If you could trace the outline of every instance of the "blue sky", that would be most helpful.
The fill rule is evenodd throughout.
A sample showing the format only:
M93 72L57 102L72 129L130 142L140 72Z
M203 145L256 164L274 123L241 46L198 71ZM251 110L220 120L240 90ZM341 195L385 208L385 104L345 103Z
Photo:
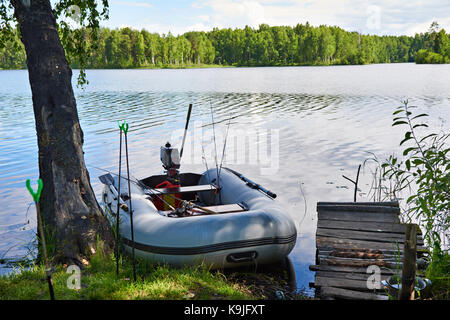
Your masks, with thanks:
M438 21L441 27L450 32L450 1L446 0L379 0L375 1L365 0L194 0L190 1L172 0L109 0L110 8L110 19L101 25L113 28L127 26L136 29L146 29L151 32L179 34L187 31L198 30L208 31L215 27L241 28L247 25L257 28L260 23L266 23L270 25L293 25L308 21L313 25L337 25L349 31L355 31L372 34L413 35L417 32L425 32L428 28L432 21Z

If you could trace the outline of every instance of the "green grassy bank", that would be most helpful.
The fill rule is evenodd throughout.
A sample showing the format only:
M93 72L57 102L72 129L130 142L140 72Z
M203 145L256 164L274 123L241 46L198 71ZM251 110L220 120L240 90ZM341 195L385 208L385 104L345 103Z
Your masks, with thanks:
M194 299L204 300L219 299L237 299L242 300L263 298L252 293L250 288L237 281L230 281L223 273L216 271L211 271L204 267L194 267L175 269L159 265L154 265L142 260L138 260L136 265L137 281L133 282L132 271L132 265L128 258L124 257L120 262L120 274L116 277L116 265L113 257L105 257L97 256L92 258L89 265L81 271L80 283L82 287L78 290L69 288L67 283L76 284L70 278L73 274L67 272L67 266L58 265L52 276L54 287L55 296L57 300L120 300L147 299L169 299L173 300ZM38 300L49 299L49 293L45 273L45 267L41 265L32 265L31 267L21 268L9 275L0 277L0 300Z

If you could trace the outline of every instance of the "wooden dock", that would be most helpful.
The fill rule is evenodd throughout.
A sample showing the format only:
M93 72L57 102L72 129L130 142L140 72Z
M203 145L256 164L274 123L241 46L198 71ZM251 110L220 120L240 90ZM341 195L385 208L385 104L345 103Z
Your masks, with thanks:
M382 281L394 274L402 274L403 248L405 240L406 224L401 224L399 218L400 210L398 202L321 202L317 204L318 222L316 236L316 264L310 266L310 270L315 271L315 281L311 284L316 290L316 297L322 299L346 299L385 300L389 299L386 288L382 286L377 289L367 283L370 276L372 280L375 272L379 272ZM417 250L424 250L422 236L419 231L417 238Z

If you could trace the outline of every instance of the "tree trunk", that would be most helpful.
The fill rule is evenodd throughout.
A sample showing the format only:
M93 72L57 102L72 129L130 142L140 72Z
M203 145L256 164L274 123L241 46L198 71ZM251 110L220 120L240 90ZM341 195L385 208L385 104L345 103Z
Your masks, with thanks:
M19 24L22 40L26 50L28 71L32 94L39 153L39 169L44 185L40 202L40 207L46 230L47 241L55 246L54 263L75 263L81 266L100 247L106 253L111 252L114 241L109 225L97 202L89 180L89 176L85 166L82 147L83 135L79 122L74 94L71 82L72 72L68 63L57 31L56 22L49 0L10 0L14 7L14 14Z

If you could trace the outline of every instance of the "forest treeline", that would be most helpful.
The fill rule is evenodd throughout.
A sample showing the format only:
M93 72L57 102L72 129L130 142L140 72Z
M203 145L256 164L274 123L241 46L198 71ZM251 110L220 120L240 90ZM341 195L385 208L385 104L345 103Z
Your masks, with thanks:
M384 63L403 62L432 63L450 63L450 34L439 28L438 23L433 23L428 31L414 36L388 36L368 35L346 31L339 27L322 25L317 27L307 24L298 24L294 27L286 26L270 26L263 24L256 29L247 26L242 29L214 29L208 32L197 31L189 32L179 35L151 33L145 30L138 31L128 28L114 29L102 28L86 62L86 68L189 67L199 65L251 66L327 65ZM0 45L0 69L18 69L26 67L26 55L17 32L15 38ZM72 57L68 57L73 68L77 68L80 64ZM89 32L85 31L84 41L90 45Z

